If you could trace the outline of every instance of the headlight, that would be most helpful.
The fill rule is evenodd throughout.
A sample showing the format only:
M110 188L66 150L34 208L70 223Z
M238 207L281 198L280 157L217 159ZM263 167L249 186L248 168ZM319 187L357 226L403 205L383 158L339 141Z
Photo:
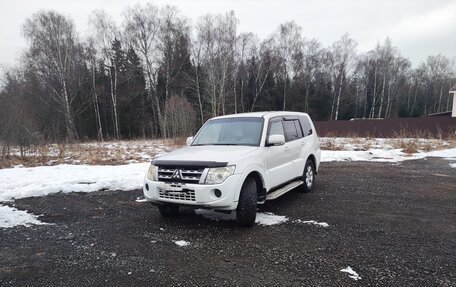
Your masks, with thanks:
M235 166L225 166L227 167L209 168L205 182L207 184L218 184L223 182L227 178L234 173L235 169Z
M152 181L156 181L157 179L157 166L156 166L152 164L151 164L148 170L147 175L147 179Z

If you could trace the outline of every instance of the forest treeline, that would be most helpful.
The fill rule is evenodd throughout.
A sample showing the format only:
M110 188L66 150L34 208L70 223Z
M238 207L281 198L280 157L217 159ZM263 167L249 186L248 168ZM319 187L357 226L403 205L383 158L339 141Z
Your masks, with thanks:
M89 34L80 36L71 18L54 11L40 11L23 22L22 33L27 45L17 66L5 70L0 90L0 135L4 148L10 145L44 141L69 141L91 139L99 140L162 137L180 137L190 135L208 118L224 114L268 110L290 110L307 112L316 120L364 118L415 117L448 110L450 104L449 89L456 81L455 61L442 55L431 55L415 69L388 38L365 53L358 53L356 41L346 34L326 48L318 40L305 38L300 27L294 22L283 23L264 40L253 33L238 33L239 21L232 12L205 15L193 23L172 6L157 7L152 4L138 5L125 9L118 24L103 10L94 11L89 18Z

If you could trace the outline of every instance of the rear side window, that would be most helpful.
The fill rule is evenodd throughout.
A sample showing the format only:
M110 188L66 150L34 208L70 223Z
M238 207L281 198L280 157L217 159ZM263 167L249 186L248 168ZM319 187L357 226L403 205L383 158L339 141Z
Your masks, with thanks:
M312 130L311 125L308 118L304 116L299 116L299 120L301 124L303 132L304 132L304 137L312 134Z
M302 133L301 129L297 120L284 120L283 123L285 134L285 138L286 142L296 140L302 137Z

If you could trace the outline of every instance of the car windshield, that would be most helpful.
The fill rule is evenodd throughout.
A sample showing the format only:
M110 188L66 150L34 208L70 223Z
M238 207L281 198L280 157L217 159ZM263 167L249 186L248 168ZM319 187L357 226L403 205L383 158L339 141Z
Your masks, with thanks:
M255 146L259 146L261 138L263 123L263 118L250 117L248 118L227 118L211 120L204 125L193 141L192 146L207 145L236 145Z

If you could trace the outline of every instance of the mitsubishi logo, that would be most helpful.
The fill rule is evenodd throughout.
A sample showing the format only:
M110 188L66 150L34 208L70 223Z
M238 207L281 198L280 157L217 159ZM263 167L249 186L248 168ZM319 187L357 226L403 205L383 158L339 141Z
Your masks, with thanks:
M173 179L177 179L182 180L182 174L181 170L177 169L176 169L172 175L171 178Z

